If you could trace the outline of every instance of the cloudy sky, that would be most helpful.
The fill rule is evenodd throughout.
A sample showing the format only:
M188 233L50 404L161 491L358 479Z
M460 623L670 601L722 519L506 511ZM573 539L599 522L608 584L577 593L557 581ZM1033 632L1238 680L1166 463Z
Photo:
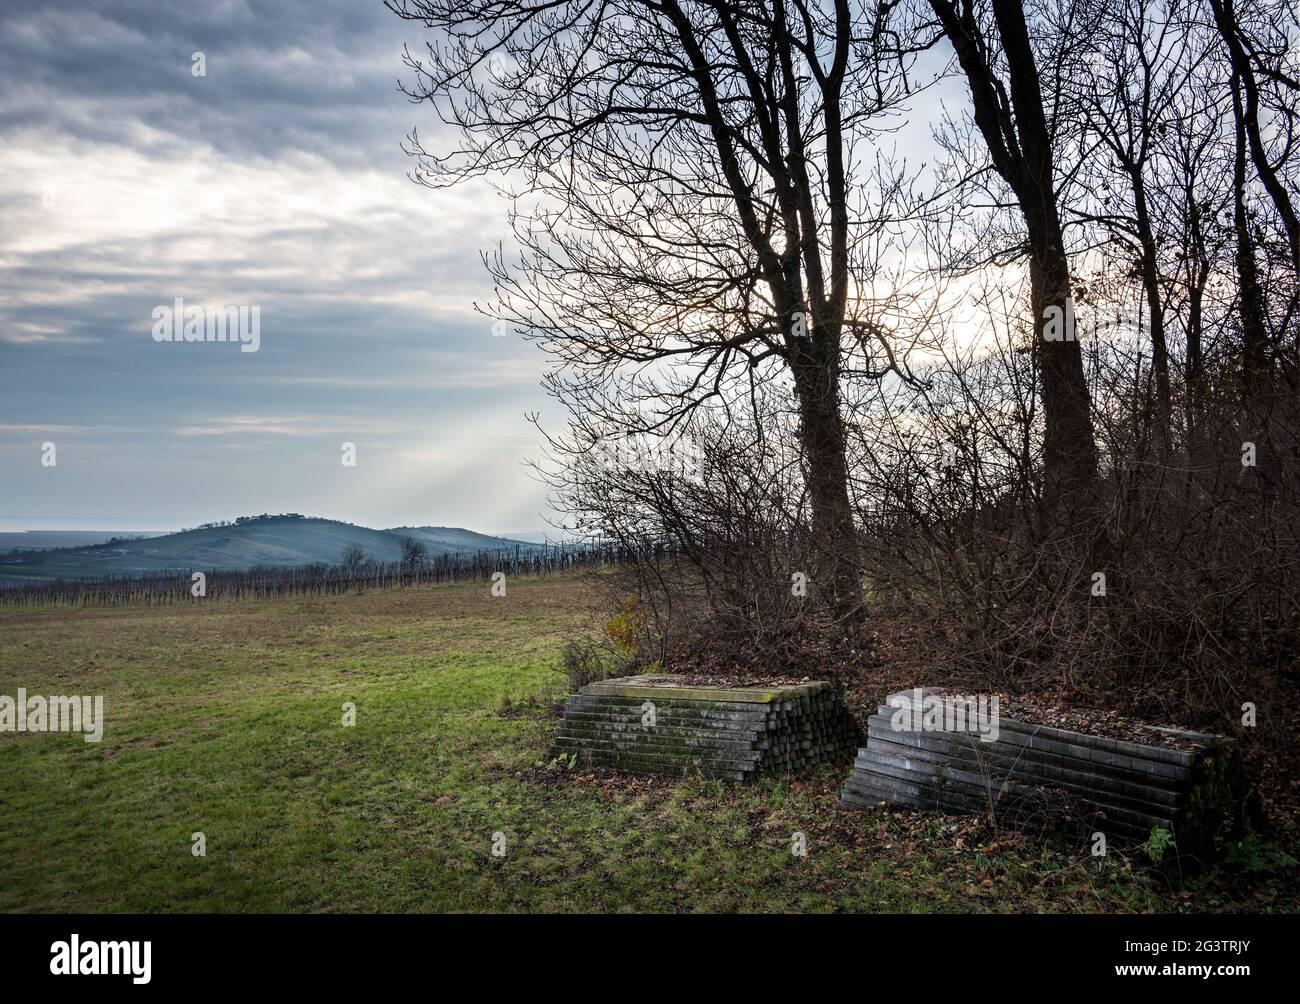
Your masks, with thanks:
M537 386L546 357L514 336L498 337L471 305L491 292L477 253L506 235L505 203L482 188L436 193L413 185L399 142L414 125L429 139L438 127L427 108L410 105L396 90L402 43L420 36L373 0L215 0L179 4L104 0L68 5L6 0L0 7L0 471L0 530L73 528L164 530L247 513L297 511L373 525L444 524L502 533L546 532L544 493L521 462L538 453L538 436L523 415L537 410L557 424L562 416ZM260 306L260 351L242 353L235 344L160 344L151 337L154 308L175 301ZM343 442L356 443L356 467L340 463ZM45 442L56 444L55 467L41 465ZM206 76L191 72L196 51L204 54Z

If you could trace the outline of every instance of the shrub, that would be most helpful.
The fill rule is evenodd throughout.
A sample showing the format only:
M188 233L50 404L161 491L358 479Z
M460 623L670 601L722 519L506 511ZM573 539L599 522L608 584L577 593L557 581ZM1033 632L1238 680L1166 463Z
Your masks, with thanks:
M570 692L576 692L586 685L625 674L632 665L632 660L620 651L616 645L607 639L597 639L586 637L576 637L566 641L563 653L563 664Z
M607 623L604 630L606 637L612 642L619 653L629 658L635 658L640 650L640 637L646 626L645 614L639 597L630 597L623 600L621 611L613 616Z

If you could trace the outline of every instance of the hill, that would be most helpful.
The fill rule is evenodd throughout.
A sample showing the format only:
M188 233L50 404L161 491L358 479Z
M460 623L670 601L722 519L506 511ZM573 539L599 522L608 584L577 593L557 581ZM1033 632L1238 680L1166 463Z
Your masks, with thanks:
M536 543L492 536L460 528L423 526L419 527L402 526L383 531L399 539L409 536L423 543L431 554L450 553L462 553L506 547L534 548L540 546Z
M30 530L14 532L0 532L0 553L15 548L27 550L39 550L64 547L81 547L105 543L120 537L149 537L162 536L161 532L153 531L147 532L84 530L67 531L63 530Z
M358 545L370 559L389 563L401 558L401 538L408 536L421 540L430 556L507 548L532 548L539 545L448 527L404 527L380 530L329 519L292 515L244 517L232 523L215 524L145 539L22 553L0 554L0 581L92 577L176 570L247 569L261 566L296 567L320 563L337 564L344 547Z

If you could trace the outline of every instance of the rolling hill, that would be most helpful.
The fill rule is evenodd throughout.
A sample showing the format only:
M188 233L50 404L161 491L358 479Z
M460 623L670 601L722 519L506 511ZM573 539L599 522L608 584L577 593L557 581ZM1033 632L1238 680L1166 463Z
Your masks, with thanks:
M402 537L419 539L430 556L507 548L532 549L540 545L446 527L404 527L382 530L321 518L287 515L242 518L230 524L210 525L146 539L21 553L0 553L0 583L35 579L92 577L173 570L245 569L262 566L291 567L320 563L338 564L344 547L357 544L369 558L385 563L400 560Z
M461 553L518 546L525 548L539 547L538 543L491 536L460 528L444 527L413 527L403 526L382 531L397 538L411 537L423 543L430 554Z
M17 532L0 532L0 553L13 549L36 550L65 547L82 547L104 543L118 537L143 536L161 536L161 532L134 532L87 530L74 530L70 531L58 530L29 530Z

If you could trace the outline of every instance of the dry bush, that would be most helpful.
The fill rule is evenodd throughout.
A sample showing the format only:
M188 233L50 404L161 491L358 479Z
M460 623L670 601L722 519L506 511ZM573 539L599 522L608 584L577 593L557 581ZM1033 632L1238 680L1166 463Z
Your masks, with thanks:
M1261 726L1295 689L1300 640L1300 423L1278 394L1265 422L1246 409L1205 397L1196 402L1196 440L1161 457L1141 433L1142 392L1126 386L1127 357L1113 347L1099 346L1103 388L1097 392L1099 437L1107 463L1102 503L1074 513L1069 531L1048 533L1038 513L1032 472L1036 461L1019 430L1033 427L1016 379L1033 363L1010 349L932 374L932 384L891 409L910 420L879 425L865 455L876 460L865 555L881 614L936 625L928 640L930 681L1009 689L1051 689L1091 702L1118 704L1140 715L1228 732L1239 726L1243 702L1256 704ZM1245 441L1257 442L1258 465L1241 465ZM941 463L943 443L957 444L955 464Z
M861 668L865 646L860 623L835 616L830 597L821 588L825 558L811 542L797 446L781 432L784 418L777 414L768 428L699 426L692 430L693 469L658 470L611 465L607 455L593 452L567 468L566 498L594 523L603 538L624 544L630 559L592 579L608 592L608 607L614 614L608 633L643 666L674 672L705 672L739 679L783 675L845 678Z
M619 650L617 646L608 640L577 636L566 641L562 655L563 666L571 693L575 693L589 684L625 675L633 671L633 660Z

